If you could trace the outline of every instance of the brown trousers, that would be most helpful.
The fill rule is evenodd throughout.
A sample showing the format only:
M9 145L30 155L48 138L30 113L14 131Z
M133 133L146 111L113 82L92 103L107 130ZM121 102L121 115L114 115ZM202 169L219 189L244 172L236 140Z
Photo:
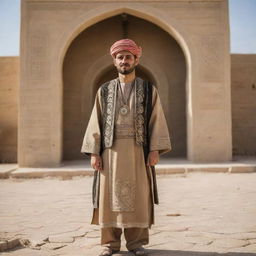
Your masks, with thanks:
M149 240L149 233L148 228L124 228L124 234L126 241L126 246L128 250L132 250L142 246L148 244ZM110 228L102 228L101 231L101 245L105 247L109 247L114 250L118 250L119 252L121 245L121 239L122 229L120 228L108 227Z

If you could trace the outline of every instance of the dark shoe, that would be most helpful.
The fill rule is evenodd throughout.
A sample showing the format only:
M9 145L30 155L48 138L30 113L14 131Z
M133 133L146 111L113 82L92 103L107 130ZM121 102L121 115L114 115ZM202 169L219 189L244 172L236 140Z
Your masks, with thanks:
M99 255L100 256L110 256L115 253L119 252L119 250L114 250L108 247L104 247Z
M129 251L132 252L134 255L139 256L147 256L148 255L146 251L143 247L138 247L140 248L137 248Z

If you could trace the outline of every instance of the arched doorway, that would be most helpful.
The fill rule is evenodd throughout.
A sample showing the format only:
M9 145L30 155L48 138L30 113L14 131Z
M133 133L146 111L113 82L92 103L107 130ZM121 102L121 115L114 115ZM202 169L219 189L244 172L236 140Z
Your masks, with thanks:
M172 141L173 149L169 154L170 157L186 157L186 144L187 139L186 130L186 95L185 91L186 75L186 63L184 55L176 40L159 27L145 20L129 15L118 15L99 22L88 28L79 34L72 42L66 54L63 65L63 79L64 85L63 102L64 106L63 111L63 160L70 160L79 159L83 157L80 152L82 140L89 118L96 90L101 83L117 76L115 69L111 65L112 61L110 55L108 68L93 70L96 80L86 74L96 61L100 63L104 56L109 55L109 48L114 41L126 37L134 39L140 45L143 47L143 55L141 61L142 65L138 70L137 74L156 83L158 88L164 109ZM154 70L161 70L161 75L157 74ZM149 72L148 66L152 67Z

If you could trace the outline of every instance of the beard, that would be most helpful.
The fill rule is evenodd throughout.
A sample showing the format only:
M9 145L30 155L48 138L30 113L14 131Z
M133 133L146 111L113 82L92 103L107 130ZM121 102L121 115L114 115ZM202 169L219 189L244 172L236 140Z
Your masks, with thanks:
M132 73L135 69L135 67L137 66L133 65L131 67L126 69L122 69L122 67L118 67L117 69L118 73L125 75ZM127 65L122 65L127 67L129 66Z

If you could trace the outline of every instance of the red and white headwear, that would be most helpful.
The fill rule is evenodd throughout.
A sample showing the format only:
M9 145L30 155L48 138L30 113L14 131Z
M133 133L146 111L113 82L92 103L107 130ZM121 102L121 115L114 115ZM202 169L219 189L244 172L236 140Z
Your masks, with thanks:
M138 58L140 58L142 54L142 48L136 44L133 40L129 39L122 39L117 41L111 46L110 51L110 53L113 58L115 58L116 54L121 51L128 51L130 52Z

